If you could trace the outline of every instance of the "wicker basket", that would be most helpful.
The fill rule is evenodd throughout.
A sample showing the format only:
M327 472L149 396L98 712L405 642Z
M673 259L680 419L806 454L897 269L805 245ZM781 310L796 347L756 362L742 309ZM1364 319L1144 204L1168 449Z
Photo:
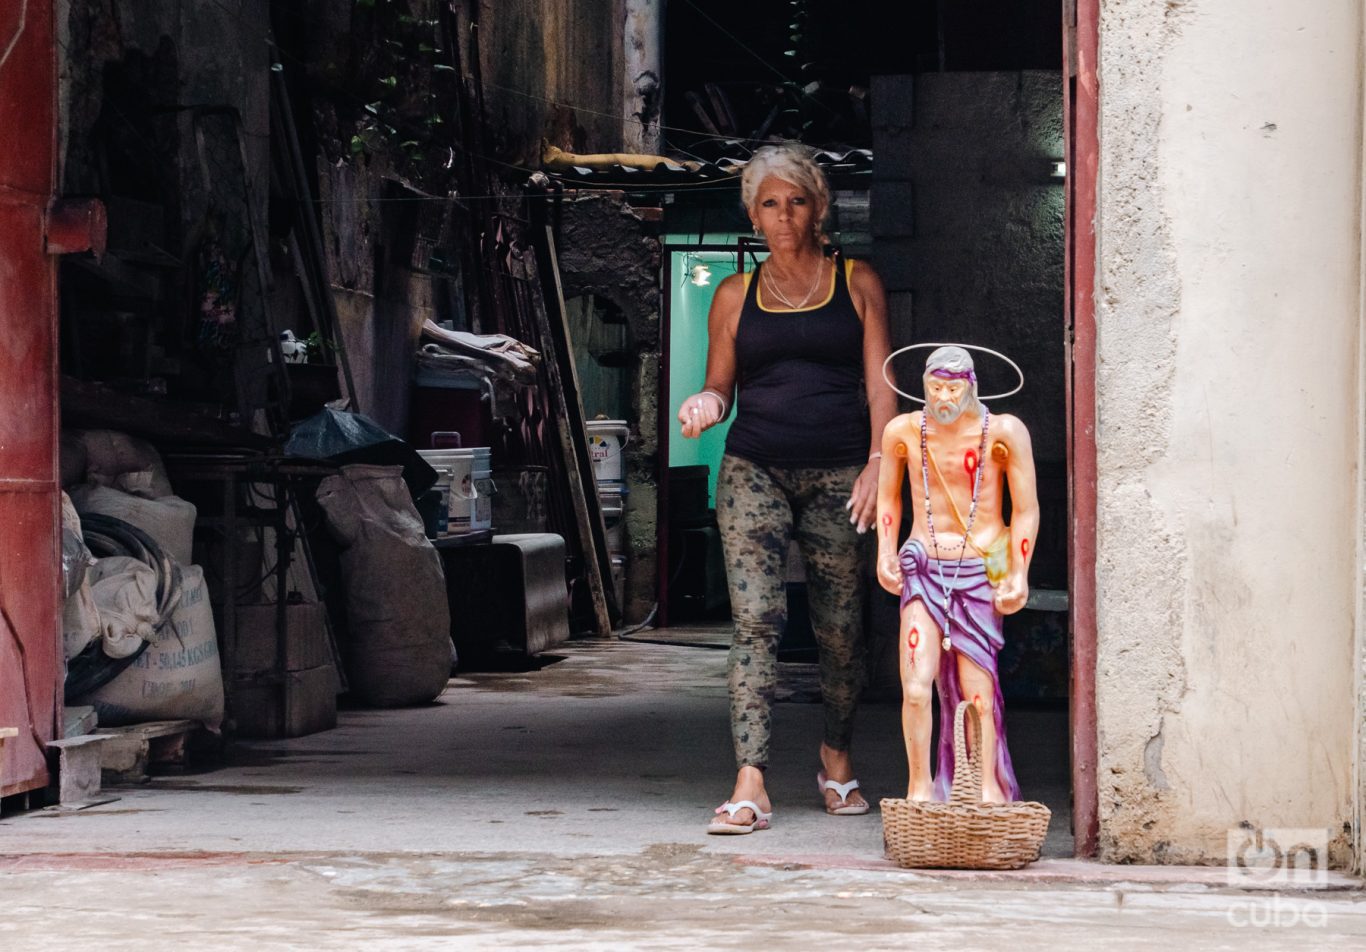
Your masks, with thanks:
M981 801L982 769L980 754L981 729L977 710L969 701L960 702L954 716L955 773L948 803L885 798L880 803L887 856L903 868L1019 869L1038 858L1051 816L1049 809L1039 802L988 803ZM971 732L971 744L966 743L965 728Z

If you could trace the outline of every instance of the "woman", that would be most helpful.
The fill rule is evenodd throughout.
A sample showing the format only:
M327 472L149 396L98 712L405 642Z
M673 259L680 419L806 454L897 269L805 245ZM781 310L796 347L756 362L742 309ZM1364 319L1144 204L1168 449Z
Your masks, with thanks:
M732 730L738 770L732 794L708 827L709 833L746 833L768 827L772 806L764 783L776 673L776 649L786 617L785 565L790 539L796 538L806 562L811 616L818 644L825 720L818 784L827 814L848 815L868 812L849 758L853 718L864 675L860 538L875 518L880 436L896 409L894 393L882 382L881 366L890 349L884 290L871 267L825 254L823 229L831 197L822 172L799 145L760 148L743 171L741 194L756 233L766 238L770 257L751 274L736 274L719 283L709 315L709 348L704 390L685 400L678 414L684 437L695 437L727 416L733 393L739 403L718 475L717 508L735 625L728 677Z

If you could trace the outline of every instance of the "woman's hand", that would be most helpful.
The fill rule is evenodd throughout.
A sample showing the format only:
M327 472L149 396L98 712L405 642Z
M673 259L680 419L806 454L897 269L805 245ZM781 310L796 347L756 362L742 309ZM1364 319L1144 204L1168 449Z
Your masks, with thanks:
M898 555L893 553L877 558L877 578L883 589L894 595L902 595L903 580Z
M880 459L875 458L869 460L855 481L845 508L850 511L850 522L856 525L858 534L863 534L875 522L876 514Z
M1027 601L1029 592L1029 587L1023 572L1012 572L1003 579L993 595L993 603L996 610L1003 615L1012 614L1022 609Z
M687 438L697 438L704 430L720 422L726 409L720 397L709 390L705 390L684 399L678 414L682 435Z

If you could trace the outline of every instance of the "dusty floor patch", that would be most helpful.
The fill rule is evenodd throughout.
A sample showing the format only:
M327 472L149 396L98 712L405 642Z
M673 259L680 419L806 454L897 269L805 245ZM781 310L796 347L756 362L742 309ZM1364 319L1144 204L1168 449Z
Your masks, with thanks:
M827 817L813 783L822 720L819 704L777 704L769 779L775 810L774 828L748 837L708 837L703 830L733 779L722 651L619 643L567 648L564 661L489 689L458 678L436 705L386 711L343 711L338 729L298 740L239 743L220 770L115 789L120 801L39 823L37 813L0 817L7 946L102 951L331 949L762 949L768 952L822 948L981 948L1056 949L1074 947L1260 950L1312 937L1312 947L1366 947L1359 896L1324 896L1332 915L1325 930L1254 937L1227 923L1228 904L1247 900L1208 884L934 876L897 870L883 860L879 817ZM1010 736L1027 793L1061 804L1049 842L1054 855L1066 855L1066 752L1057 745L1055 715L1020 710ZM905 776L897 705L869 703L859 710L855 762L871 801L904 790Z
M1281 898L1283 903L1315 903L1323 924L1251 931L1236 924L1248 903L1268 900L1199 885L1092 885L954 880L902 871L764 867L734 862L689 843L662 843L634 855L454 854L404 853L183 857L155 866L80 867L68 856L59 865L6 868L8 895L21 897L7 915L7 937L18 947L133 949L171 948L193 937L198 946L219 949L427 949L466 948L645 949L811 949L1000 948L1052 950L1063 948L1148 949L1163 941L1187 949L1281 949L1311 942L1313 948L1359 948L1366 939L1366 903L1359 892ZM56 945L50 941L57 914L77 908L82 914L64 917Z

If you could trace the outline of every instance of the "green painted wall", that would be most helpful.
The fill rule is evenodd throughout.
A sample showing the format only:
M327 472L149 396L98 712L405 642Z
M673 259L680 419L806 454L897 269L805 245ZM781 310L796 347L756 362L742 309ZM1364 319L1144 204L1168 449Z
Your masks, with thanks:
M700 390L704 383L707 351L707 318L716 285L736 271L736 255L732 252L713 252L673 251L671 255L671 296L669 358L669 394L670 420L674 419L684 399ZM682 438L676 421L670 430L668 460L670 467L705 464L709 467L709 503L714 506L716 478L730 424L729 419L705 432L696 440ZM708 285L698 287L689 280L695 265L705 265L711 273ZM723 243L735 241L736 236L707 234L707 243ZM696 238L678 235L665 237L665 241L685 242Z

